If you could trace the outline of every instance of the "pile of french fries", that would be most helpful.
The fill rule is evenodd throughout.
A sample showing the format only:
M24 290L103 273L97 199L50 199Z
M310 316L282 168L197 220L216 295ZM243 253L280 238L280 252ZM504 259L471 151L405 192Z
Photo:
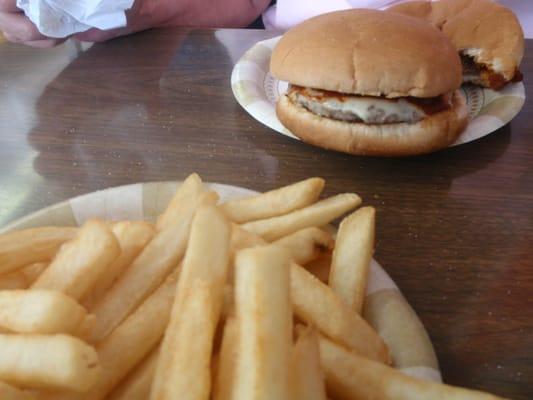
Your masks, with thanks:
M341 194L319 201L325 182L317 177L262 194L219 204L218 194L205 188L199 176L194 173L185 180L155 224L139 221L110 221L90 220L79 228L47 227L30 229L0 235L0 400L52 399L56 400L287 399L496 399L488 394L420 380L394 369L387 345L375 330L361 317L374 241L375 212L372 207L357 208L362 201L356 194ZM340 225L335 239L326 226L349 212Z

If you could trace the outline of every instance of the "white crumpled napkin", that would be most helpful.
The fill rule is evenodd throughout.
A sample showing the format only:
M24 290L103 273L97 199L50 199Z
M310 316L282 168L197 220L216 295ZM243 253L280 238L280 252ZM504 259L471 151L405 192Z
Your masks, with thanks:
M42 34L50 37L61 38L93 28L97 28L105 30L126 26L126 18L125 11L132 7L134 0L17 0L17 7L21 8L29 19L34 23Z

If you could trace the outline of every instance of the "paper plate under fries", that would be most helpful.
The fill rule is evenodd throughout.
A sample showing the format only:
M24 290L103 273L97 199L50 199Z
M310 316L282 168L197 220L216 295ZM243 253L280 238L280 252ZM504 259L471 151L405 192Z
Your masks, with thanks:
M365 317L380 333L389 345L397 367L409 374L433 381L441 381L438 365L432 345L422 324L397 287L381 266L373 260L371 268L365 305ZM155 221L156 217L163 211L180 183L176 182L153 182L116 187L88 194L48 207L12 223L1 229L0 233L26 228L50 225L61 226L76 226L93 217L109 220L118 220L122 219ZM243 188L219 184L208 184L210 188L218 192L222 201L245 196L257 193Z
M231 79L233 93L240 105L255 119L277 132L298 140L278 119L275 112L275 105L279 96L285 93L288 86L287 82L277 80L269 72L270 57L273 49L280 37L258 42L244 54L234 67ZM498 91L472 86L463 86L462 90L466 97L469 111L470 122L467 128L451 146L462 144L478 139L495 131L508 123L519 113L525 101L525 90L523 82L508 85L502 90Z

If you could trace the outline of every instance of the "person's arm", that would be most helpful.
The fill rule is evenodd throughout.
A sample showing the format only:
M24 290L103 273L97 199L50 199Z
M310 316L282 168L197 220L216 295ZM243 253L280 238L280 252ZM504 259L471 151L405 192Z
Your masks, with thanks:
M109 39L154 27L172 26L234 28L245 27L254 21L266 8L270 2L269 0L137 0L132 9L126 12L128 23L127 27L106 31L94 29L74 36L80 40L92 42L104 41Z
M33 47L51 47L65 40L63 39L52 39L42 35L35 26L25 16L16 6L16 0L0 0L0 30L8 41L19 43L23 43Z
M269 0L136 0L131 10L126 11L128 23L126 27L105 31L94 29L73 36L77 39L90 42L103 41L119 36L124 35L154 27L171 26L206 27L245 27L256 19L269 4ZM62 41L40 35L37 29L16 6L16 0L0 0L0 28L7 40L36 47L50 47Z

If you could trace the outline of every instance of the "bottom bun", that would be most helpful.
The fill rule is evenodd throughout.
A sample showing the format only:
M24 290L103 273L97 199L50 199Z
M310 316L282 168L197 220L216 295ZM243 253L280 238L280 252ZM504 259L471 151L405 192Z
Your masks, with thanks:
M416 123L399 123L374 125L341 121L319 116L292 102L284 94L277 103L276 112L278 117L282 124L303 141L316 146L356 155L389 156L404 156L428 153L444 148L454 142L467 125L468 121L468 115L465 97L458 91L454 91L451 108L432 115Z

